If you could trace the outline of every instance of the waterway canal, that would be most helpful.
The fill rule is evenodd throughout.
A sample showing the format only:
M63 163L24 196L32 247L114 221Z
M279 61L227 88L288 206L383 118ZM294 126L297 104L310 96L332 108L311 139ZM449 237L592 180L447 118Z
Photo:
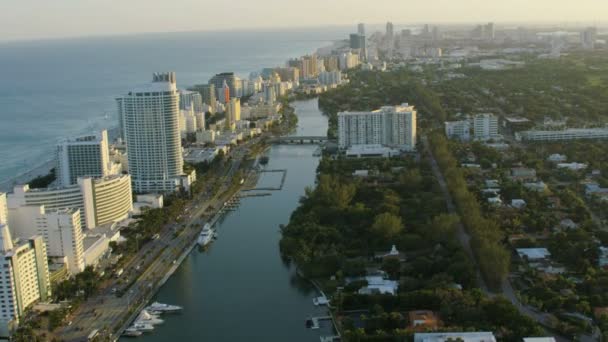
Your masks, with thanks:
M279 225L287 223L306 187L314 184L315 172L319 159L313 156L316 146L311 145L274 146L267 152L270 159L267 169L287 169L287 177L282 191L273 191L271 196L243 198L238 209L227 214L216 226L219 236L206 252L194 250L157 294L155 300L184 307L183 314L163 316L165 323L156 327L153 332L137 339L145 342L168 341L203 341L222 342L249 341L282 342L287 341L300 342L319 341L320 332L306 329L305 318L323 313L311 303L316 294L309 284L296 276L293 269L285 265L280 258L278 243L280 238ZM319 112L316 99L294 102L299 120L298 135L325 135L327 130L327 119ZM274 186L280 182L280 174L266 173L260 178L259 186Z

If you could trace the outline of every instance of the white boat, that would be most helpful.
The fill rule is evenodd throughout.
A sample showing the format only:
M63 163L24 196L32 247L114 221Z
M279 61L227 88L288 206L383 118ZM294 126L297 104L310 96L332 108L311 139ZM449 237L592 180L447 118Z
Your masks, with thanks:
M123 332L123 336L130 337L138 337L142 335L143 333L140 331L134 328L128 328Z
M132 328L141 332L150 332L154 330L154 326L150 324L139 323L135 323L132 327Z
M214 232L209 224L205 224L199 236L197 241L198 245L202 246L203 247L210 243L211 242L213 238L215 233Z
M164 323L164 320L161 319L156 316L151 314L146 310L144 308L136 320L136 323L156 325Z
M170 305L157 302L155 302L146 308L146 310L160 312L164 313L167 312L177 312L182 310L182 307L178 306Z

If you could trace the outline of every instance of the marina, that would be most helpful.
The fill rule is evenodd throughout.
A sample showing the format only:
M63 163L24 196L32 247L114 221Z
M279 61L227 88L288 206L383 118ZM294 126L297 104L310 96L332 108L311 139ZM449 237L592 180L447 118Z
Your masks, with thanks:
M287 223L292 211L296 208L305 188L314 184L318 158L311 156L316 147L312 145L274 145L266 152L269 157L267 170L284 170L284 172L262 173L251 188L275 188L282 183L281 191L240 192L230 201L225 201L225 208L207 222L222 236L214 241L212 248L186 255L182 261L178 259L175 271L152 300L184 306L180 315L163 315L164 324L155 326L154 332L140 335L138 340L151 342L173 340L195 340L220 342L245 341L288 341L301 342L320 341L321 337L336 336L331 320L320 320L318 330L307 329L304 322L308 317L328 317L327 307L313 305L313 299L322 296L311 283L297 274L296 270L282 261L278 247L280 236L279 225ZM316 100L295 102L297 113L310 116L309 120L327 123L325 118L316 110ZM324 133L327 128L319 124L321 132L309 132L308 135ZM245 181L245 187L249 186L255 174ZM234 322L239 322L239 329L234 329ZM259 329L270 324L272 329Z

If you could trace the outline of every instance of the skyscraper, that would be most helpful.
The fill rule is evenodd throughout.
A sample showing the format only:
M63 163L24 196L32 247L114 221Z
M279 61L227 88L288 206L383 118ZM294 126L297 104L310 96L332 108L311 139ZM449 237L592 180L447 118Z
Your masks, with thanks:
M365 24L363 23L359 23L357 27L358 30L357 31L358 34L364 36L366 35L365 28Z
M232 93L230 88L226 81L224 81L222 86L223 87L219 88L218 95L218 100L223 104L228 104L230 100Z
M38 301L45 301L50 297L51 291L45 243L41 236L35 236L24 241L20 241L14 245L8 226L0 224L0 276L3 280L0 284L0 301L3 305L0 315L0 336L8 337L13 330L17 328L19 321L25 314L26 310Z
M585 29L585 30L581 32L581 44L583 48L583 49L590 50L594 50L595 48L595 44L597 37L597 28L593 27L590 27Z
M176 85L175 72L154 74L152 82L143 87L136 88L117 100L123 124L129 164L129 172L132 178L134 192L141 193L168 193L177 190L180 185L180 177L183 173L183 164L179 126L179 95Z
M65 140L58 144L56 152L56 165L57 179L60 186L67 186L75 184L79 177L104 177L112 174L109 152L107 131L103 130L100 134L84 136Z
M392 22L387 22L386 27L386 34L387 38L392 39L394 36L394 26Z
M226 120L228 128L228 129L233 130L236 128L236 123L241 120L241 108L240 99L235 98L231 98L229 103L227 107L226 116Z
M225 83L227 84L230 90L231 96L237 96L236 77L233 72L223 72L225 73L220 73L213 76L208 82L210 85L213 84L218 93L217 92L217 97L220 98L222 97L221 93ZM227 103L228 100L223 103Z
M180 109L185 110L191 107L195 113L203 112L203 99L202 95L198 92L192 91L188 91L180 90Z

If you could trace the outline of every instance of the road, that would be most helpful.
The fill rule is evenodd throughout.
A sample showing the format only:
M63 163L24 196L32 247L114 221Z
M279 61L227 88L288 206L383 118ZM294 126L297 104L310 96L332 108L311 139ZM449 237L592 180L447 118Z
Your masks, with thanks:
M242 162L251 146L259 142L260 137L232 149L230 166L218 180L221 188L214 194L204 193L192 201L185 209L182 224L171 223L162 228L159 238L144 244L139 250L123 267L123 274L119 277L125 284L120 284L118 278L100 285L99 294L90 298L77 309L66 321L72 321L71 325L56 330L57 337L65 341L86 341L90 332L96 329L100 330L100 335L113 338L113 332L123 325L128 316L129 310L134 309L148 301L170 269L175 266L176 259L186 250L190 248L200 232L203 222L200 218L209 209L218 210L237 190L233 188L233 178L240 169ZM176 236L175 228L182 225L186 227ZM125 292L120 298L114 294L115 290Z
M532 319L545 328L552 329L551 320L552 322L552 314L542 313L522 304L517 297L516 293L511 284L508 278L503 281L501 288L501 294L506 298L518 309L520 313ZM446 200L447 211L451 214L458 214L452 197L447 186L447 183L430 148L427 136L423 136L422 140L425 152L429 155L432 170L434 175L438 182ZM458 238L461 244L476 266L477 283L481 290L488 296L493 297L496 293L491 292L486 285L476 261L470 245L470 237L460 221L457 228ZM571 340L557 334L551 330L546 333L548 333L560 342L566 342Z

